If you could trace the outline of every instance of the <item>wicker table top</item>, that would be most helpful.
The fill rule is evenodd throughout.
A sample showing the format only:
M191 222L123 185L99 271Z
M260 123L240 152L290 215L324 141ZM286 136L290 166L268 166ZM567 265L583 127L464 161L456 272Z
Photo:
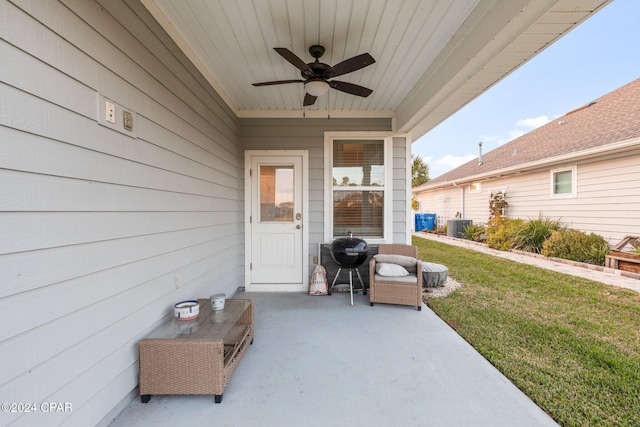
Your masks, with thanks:
M210 299L198 299L199 305L199 315L197 319L185 321L173 319L172 321L166 322L158 329L151 334L147 339L194 339L221 340L225 338L244 313L250 306L253 300L247 299L227 299L225 302L225 309L218 311L211 311Z

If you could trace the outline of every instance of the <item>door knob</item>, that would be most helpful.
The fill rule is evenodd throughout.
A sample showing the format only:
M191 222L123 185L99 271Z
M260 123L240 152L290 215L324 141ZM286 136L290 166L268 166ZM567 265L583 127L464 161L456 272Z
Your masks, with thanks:
M296 224L296 229L301 229L301 225L299 223L297 226Z

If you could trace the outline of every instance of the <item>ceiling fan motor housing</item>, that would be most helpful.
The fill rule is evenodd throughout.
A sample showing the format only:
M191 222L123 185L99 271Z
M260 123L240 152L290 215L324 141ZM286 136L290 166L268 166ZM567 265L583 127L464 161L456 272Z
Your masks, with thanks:
M309 52L311 56L317 59L323 56L325 52L325 48L323 46L319 45L313 45L309 47Z
M301 71L302 76L307 79L314 78L330 78L324 73L331 67L327 64L321 63L317 61L308 64L309 68L313 71L313 74L308 73L308 71Z

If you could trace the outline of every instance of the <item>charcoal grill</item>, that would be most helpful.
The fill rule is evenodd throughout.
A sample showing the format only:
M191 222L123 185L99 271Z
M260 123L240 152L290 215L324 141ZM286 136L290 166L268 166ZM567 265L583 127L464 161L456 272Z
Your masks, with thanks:
M350 302L353 306L353 281L352 272L355 270L363 290L365 296L367 291L365 287L358 269L366 260L368 255L368 246L365 240L358 238L354 238L352 232L349 232L349 237L335 239L332 243L330 252L333 259L339 267L329 291L330 295L343 267L349 270L349 276Z

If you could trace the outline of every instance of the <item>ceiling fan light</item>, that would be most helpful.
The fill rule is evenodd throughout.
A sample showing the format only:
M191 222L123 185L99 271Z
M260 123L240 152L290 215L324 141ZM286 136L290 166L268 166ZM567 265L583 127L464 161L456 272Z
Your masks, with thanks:
M311 80L305 83L305 89L307 93L311 95L316 97L321 96L327 93L330 87L326 81L322 80Z

